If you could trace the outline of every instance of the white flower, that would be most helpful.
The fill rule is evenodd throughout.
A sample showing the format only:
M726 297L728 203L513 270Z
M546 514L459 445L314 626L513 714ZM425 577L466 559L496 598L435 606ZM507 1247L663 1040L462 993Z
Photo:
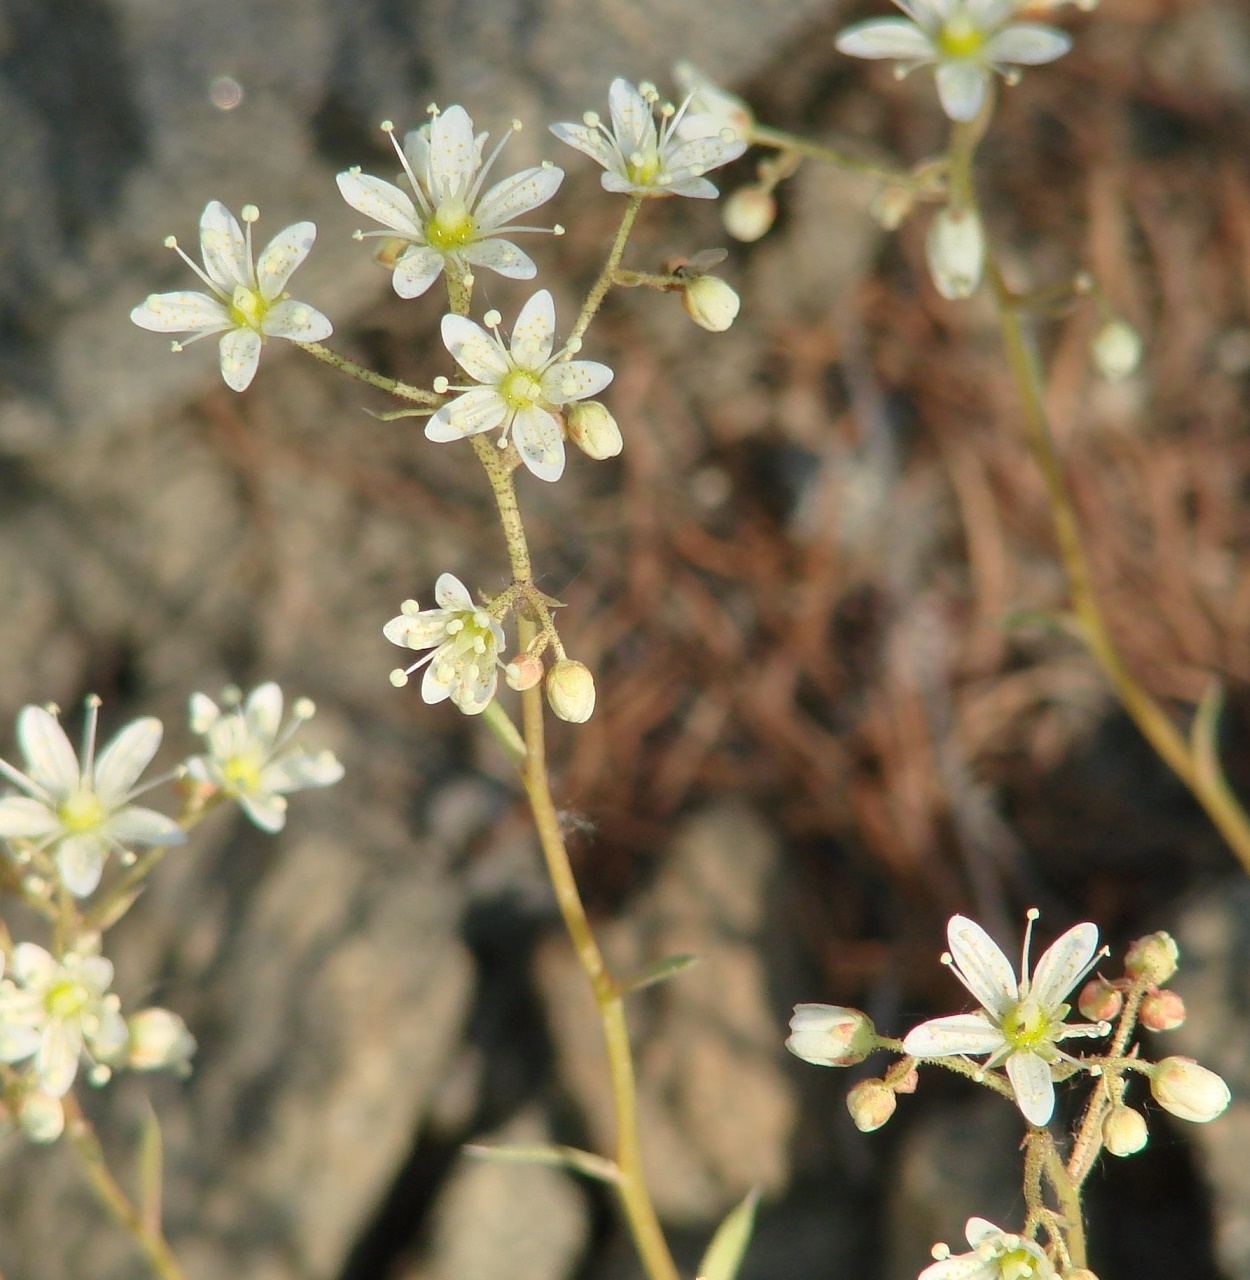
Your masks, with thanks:
M895 60L900 77L923 65L936 64L937 87L944 112L953 120L970 121L982 107L992 70L1013 82L1019 73L1008 69L1011 64L1038 65L1055 60L1071 49L1071 38L1055 28L1031 22L1009 23L1022 0L893 0L908 17L872 19L849 26L836 39L837 50L855 57Z
M183 291L151 295L131 312L131 321L144 329L165 333L193 333L198 338L221 332L220 365L224 382L235 391L244 391L255 376L263 343L267 337L279 337L298 342L317 342L329 337L333 329L328 319L313 307L290 299L284 289L294 271L304 260L315 241L316 229L312 222L300 222L282 230L268 244L253 267L251 227L260 215L254 204L242 207L245 234L232 214L217 200L206 205L199 224L203 270L180 248L172 236L166 240L208 286L210 293ZM177 352L186 344L173 343Z
M205 736L208 753L187 759L186 768L192 777L221 791L238 802L249 818L261 829L271 833L281 830L286 820L286 794L307 788L330 786L341 779L345 770L331 751L311 752L284 749L298 728L315 714L314 704L307 698L296 699L289 722L283 727L283 694L277 683L268 682L254 689L244 701L238 688L227 689L222 696L226 711L201 692L190 698L190 724L192 731Z
M96 954L67 953L60 962L40 946L29 942L17 945L13 957L14 979L0 983L0 1061L11 1063L33 1057L33 1069L40 1091L54 1098L62 1097L73 1084L84 1049L102 1065L116 1060L126 1049L128 1033L117 996L109 992L114 968L108 960Z
M412 196L398 187L353 168L336 176L340 192L350 205L390 230L357 235L397 237L407 243L394 262L393 285L397 294L407 299L423 294L450 262L461 276L470 275L472 266L483 266L511 279L532 279L537 267L523 251L497 234L514 219L548 201L557 191L565 174L550 164L526 169L482 192L482 185L510 135L506 135L484 163L482 157L487 134L474 135L471 117L458 105L440 113L433 107L431 122L407 134L401 149L389 121L383 123L399 156ZM509 226L506 234L549 230L545 228ZM514 121L512 132L522 127Z
M181 844L186 836L173 820L153 810L129 804L137 793L135 783L158 749L163 731L159 719L143 717L122 728L97 757L94 749L100 699L88 698L82 758L79 762L56 716L41 706L24 706L17 719L17 737L27 770L25 774L0 759L0 773L27 794L0 799L0 838L34 840L34 853L50 852L64 888L77 897L85 897L98 886L109 850L120 852L124 861L132 861L131 846Z
M499 313L491 310L484 318L492 333L460 315L444 315L441 328L444 344L460 366L479 386L449 388L443 379L434 388L463 392L431 416L424 431L428 438L442 443L502 427L499 446L506 447L509 431L525 466L539 478L553 482L561 477L565 463L563 432L558 407L593 395L611 383L613 370L597 362L564 359L566 350L553 355L555 324L554 304L550 293L542 289L530 298L516 319L509 347L498 334Z
M917 1280L1051 1280L1055 1275L1054 1268L1041 1248L1032 1240L1004 1231L982 1218L972 1217L966 1223L965 1233L972 1252L952 1256L947 1246L939 1244L933 1250L936 1261L921 1272Z
M658 128L653 111L660 99L655 87L645 83L637 87L618 77L610 85L609 100L613 129L609 131L595 112L586 112L582 124L562 123L549 126L556 137L592 158L605 169L600 182L607 191L658 197L670 195L715 199L718 190L702 175L741 156L747 145L728 125L712 135L681 139L679 131L691 97L679 109L668 103L658 107L662 123Z
M676 127L677 135L683 139L694 139L706 137L720 137L727 128L737 139L747 142L755 120L751 108L743 99L723 89L690 62L682 60L673 66L673 75L683 93L688 95L688 105Z
M496 690L499 653L505 641L501 625L487 612L475 604L467 589L455 576L444 572L434 585L437 608L422 611L414 599L401 604L401 615L389 621L382 630L390 642L415 650L434 650L407 670L392 671L391 680L397 687L407 683L408 676L425 664L426 670L421 689L423 701L432 705L449 698L464 714L478 714L487 707Z
M1105 1035L1108 1024L1068 1024L1063 1021L1070 1009L1063 1000L1097 963L1097 927L1091 923L1078 924L1066 932L1042 954L1030 979L1022 976L1018 983L1010 962L980 925L957 914L948 924L949 953L942 958L982 1006L978 1011L930 1020L913 1029L904 1039L904 1052L923 1058L989 1054L986 1069L1004 1065L1018 1106L1031 1125L1046 1125L1053 1114L1054 1090L1050 1064L1063 1056L1055 1042L1068 1037ZM1021 973L1028 973L1028 954L1035 911L1028 912Z

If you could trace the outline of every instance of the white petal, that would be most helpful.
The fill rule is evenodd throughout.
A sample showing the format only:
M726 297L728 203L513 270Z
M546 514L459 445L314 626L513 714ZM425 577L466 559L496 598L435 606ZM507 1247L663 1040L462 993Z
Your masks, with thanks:
M474 210L475 221L481 233L486 233L550 200L558 190L564 177L564 171L556 166L526 169L491 187L478 201Z
M116 1008L106 1007L100 1011L98 1026L86 1037L92 1055L100 1061L117 1063L128 1046L129 1032L125 1020Z
M449 108L433 118L430 125L429 146L430 197L436 205L452 194L466 198L478 165L478 150L471 120L463 108L457 105Z
M133 845L176 845L185 842L186 834L172 818L153 810L139 806L128 806L108 819L101 829L101 834L127 848Z
M250 792L239 796L239 803L248 817L258 828L272 834L281 830L285 824L287 812L287 806L284 798L276 795Z
M872 19L849 26L836 37L835 46L840 52L850 56L872 59L895 59L912 63L932 61L937 57L937 51L930 37L912 21L900 18Z
M200 236L201 250L206 274L228 294L238 285L251 285L251 264L248 256L245 236L238 222L226 207L218 201L211 201L204 209L200 222Z
M438 661L436 657L426 668L422 683L421 694L423 701L430 705L435 705L446 700L451 696L455 682L454 674L446 679L438 673Z
M936 69L937 86L942 107L949 118L959 121L971 120L978 112L984 99L988 81L988 72L979 64L965 60L942 62Z
M221 716L221 712L212 699L200 692L192 693L189 702L189 725L192 732L203 735L208 732Z
M103 804L110 808L122 801L150 763L161 743L163 731L162 722L154 717L142 717L123 727L112 739L96 759L94 770L94 789Z
M509 241L498 239L488 239L475 242L459 251L459 257L472 265L486 267L507 278L514 279L533 279L537 273L537 267L527 254Z
M615 139L624 155L628 156L638 149L645 152L657 147L658 135L652 109L637 88L625 79L617 77L612 83L609 92L609 105Z
M714 199L720 194L714 184L705 178L686 177L662 186L649 188L651 195L668 195L689 198ZM610 175L604 175L605 179Z
M1033 1053L1019 1051L1014 1053L1007 1059L1005 1067L1021 1112L1031 1124L1040 1126L1048 1123L1053 1113L1054 1105L1054 1087L1049 1065Z
M337 175L336 182L345 201L353 208L389 228L420 243L425 241L423 228L412 200L404 190L390 183L370 175L348 171Z
M271 746L280 729L283 711L283 695L280 687L276 682L268 681L256 687L248 696L243 708L244 718L250 732L263 742L266 748Z
M536 371L550 358L554 344L555 316L553 297L548 290L543 289L536 292L528 299L517 318L511 334L510 350L513 360L523 368Z
M102 875L107 853L107 847L98 835L74 835L61 840L56 849L55 863L60 880L71 894L79 898L86 897L98 886Z
M496 385L509 371L509 361L492 335L467 318L456 315L444 315L441 324L441 334L445 347L464 371L477 382Z
M426 438L438 442L448 442L500 427L508 420L512 412L493 386L478 386L464 393L440 409L428 419L425 429Z
M969 1245L975 1248L982 1240L992 1236L1003 1236L1002 1230L994 1224L983 1218L974 1215L968 1219L965 1228L965 1236Z
M37 799L13 796L0 800L0 836L5 838L42 836L59 829L60 821L55 812Z
M493 663L481 666L476 680L462 680L458 687L452 690L452 700L461 712L468 715L480 714L493 699L497 685L497 669Z
M260 292L266 302L271 302L281 294L294 270L305 260L315 241L317 227L310 221L302 221L286 228L275 236L263 250L257 262L257 279Z
M599 129L575 123L551 124L550 130L558 139L587 155L605 168L612 168L620 163L620 158L607 139Z
M78 760L60 723L51 713L41 707L30 705L22 709L17 719L16 735L32 780L55 795L61 796L76 789L80 781Z
M261 323L264 334L299 342L321 342L333 333L331 322L321 312L307 304L290 299L285 299L269 307Z
M414 650L429 648L441 643L446 637L446 624L448 620L444 609L424 610L416 615L400 615L387 622L383 628L383 635L393 643Z
M903 1042L905 1051L919 1057L942 1057L960 1054L989 1055L1001 1050L1005 1043L1002 1032L982 1014L976 1012L949 1016L926 1021L908 1033Z
M702 173L730 162L742 155L746 148L746 143L738 140L726 142L719 137L702 137L680 143L665 156L665 168L676 178L681 174L688 172L697 177Z
M219 343L221 373L226 384L235 391L242 392L249 386L255 375L261 354L262 340L259 334L248 328L237 328L224 334Z
M614 374L609 367L599 362L574 360L557 362L545 370L541 381L543 392L550 403L558 405L592 396L612 382Z
M1053 61L1068 52L1072 46L1072 39L1064 32L1042 24L1023 23L1009 26L991 38L982 49L982 56L992 64L1009 63L1028 65L1039 65Z
M965 916L957 915L952 917L948 925L948 944L958 970L968 988L985 1009L1001 1018L1019 999L1019 988L1013 968L1003 953L980 925Z
M76 1022L64 1021L52 1021L45 1026L34 1064L34 1068L44 1091L53 1097L60 1097L67 1093L76 1075L82 1046L82 1036L80 1027Z
M40 1046L41 1036L39 1030L32 1026L21 1025L5 1022L0 1016L0 1062L10 1063L19 1061L35 1053Z
M1093 957L1098 945L1098 930L1095 924L1086 922L1069 929L1044 952L1036 965L1030 985L1030 993L1043 1010L1050 1011L1061 1003L1084 972Z
M476 607L469 590L454 574L442 573L435 583L435 597L440 609L446 612L456 612L473 611Z
M523 462L534 475L543 480L556 481L562 476L565 465L565 448L560 424L553 414L537 407L517 411L513 426L513 439Z
M335 784L342 778L345 772L343 766L330 751L316 753L306 752L293 752L273 762L263 770L258 785L260 791L281 794L315 787L319 788Z
M192 290L151 295L130 313L131 322L146 330L165 333L194 332L212 333L234 324L222 301L203 293Z
M25 942L17 945L14 951L13 964L14 975L24 987L42 989L55 979L59 970L58 964L48 951L34 943Z
M392 276L392 283L397 295L406 299L421 296L445 268L445 260L442 254L424 246L414 246L404 252L397 261Z
M966 1253L949 1257L931 1264L920 1273L916 1280L999 1280L1000 1269L995 1261L982 1260L976 1253Z

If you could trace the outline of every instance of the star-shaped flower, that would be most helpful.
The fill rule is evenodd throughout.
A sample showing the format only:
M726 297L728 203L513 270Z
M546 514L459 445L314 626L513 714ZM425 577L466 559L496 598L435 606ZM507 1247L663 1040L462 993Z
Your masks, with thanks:
M431 653L407 669L392 671L391 682L401 688L413 672L426 665L421 691L424 702L434 705L449 698L465 715L482 713L495 695L500 652L505 640L502 626L486 610L476 605L465 586L453 574L443 573L435 584L436 609L420 610L416 600L406 600L401 606L401 615L389 621L382 630L390 642L414 650L432 649Z
M336 176L340 192L351 207L381 223L388 231L357 233L361 236L397 238L404 246L394 260L392 281L397 295L408 299L423 294L450 263L462 278L475 266L486 267L510 279L532 279L538 270L531 258L499 233L540 232L550 229L506 225L552 198L565 176L562 170L549 164L526 169L482 192L483 185L510 132L483 163L483 151L488 134L474 135L471 117L458 105L440 113L434 107L431 122L407 134L401 148L388 121L383 124L396 148L410 192L353 168ZM521 123L514 121L511 132L518 130Z
M525 466L540 479L558 481L565 467L564 437L559 412L561 406L592 396L612 382L613 370L598 362L566 359L567 349L553 354L555 327L554 302L548 290L540 290L527 301L516 319L509 346L499 335L500 314L491 310L484 318L492 333L464 317L446 314L441 327L443 342L463 371L479 385L452 388L441 379L434 388L462 392L430 417L425 428L426 438L444 443L501 427L500 447L507 447L509 431Z
M270 833L280 831L286 822L287 794L303 789L333 785L343 777L344 768L331 751L312 752L284 749L300 726L314 715L315 707L309 698L296 699L289 722L283 726L283 693L276 683L268 682L254 689L244 701L239 690L231 688L223 696L224 710L203 693L194 693L190 700L190 723L192 731L205 736L208 752L188 759L185 765L190 776L236 800L250 819L261 829Z
M714 199L719 192L704 174L739 157L747 144L727 125L713 135L682 139L679 133L691 96L680 109L660 101L656 87L645 83L637 87L620 77L610 85L609 100L612 128L610 132L595 112L586 112L582 124L562 123L549 126L556 137L592 158L605 169L600 182L607 191L656 197L672 195ZM657 128L655 113L657 105L661 123Z
M33 1057L33 1067L40 1091L54 1098L62 1097L72 1086L84 1048L98 1063L107 1064L124 1055L130 1036L116 995L109 992L114 968L108 960L87 950L68 953L59 961L37 944L25 942L13 949L13 981L0 982L0 1061L11 1063Z
M319 342L332 333L331 322L314 307L290 299L284 289L295 269L303 262L315 241L316 229L312 222L298 222L278 233L264 249L253 267L251 228L260 215L254 204L242 208L246 234L223 204L211 200L201 215L200 235L203 270L178 245L172 236L166 240L210 289L209 293L182 291L151 295L131 312L131 320L143 329L165 333L193 333L191 341L220 332L220 368L226 385L239 392L245 390L254 377L265 340L274 336L298 342ZM173 343L173 350L180 351L187 343Z
M94 750L100 699L89 697L81 763L55 715L43 707L27 706L18 714L17 737L27 770L25 774L0 759L0 773L27 794L0 799L0 837L34 841L33 856L46 852L52 855L60 881L71 894L83 898L97 887L110 849L129 859L133 845L171 845L184 842L186 834L166 815L129 803L141 789L134 786L160 745L163 725L155 718L143 717L122 728L97 757Z
M981 1010L930 1020L913 1029L904 1039L904 1052L922 1058L989 1055L985 1068L1004 1066L1020 1111L1032 1125L1046 1125L1052 1116L1055 1097L1050 1065L1064 1056L1055 1043L1067 1037L1105 1035L1109 1024L1065 1024L1070 1007L1063 999L1088 974L1098 959L1096 925L1081 923L1068 930L1042 954L1031 977L1017 980L1010 962L981 926L958 914L948 924L949 953L942 958L982 1006ZM1038 913L1030 910L1023 948L1022 975L1027 974L1032 925Z
M839 51L855 57L895 60L900 77L921 66L935 65L938 91L944 112L953 120L970 121L982 107L992 71L1012 82L1020 75L1011 64L1038 65L1055 60L1070 49L1072 41L1064 32L1043 24L1009 22L1022 0L893 0L908 17L872 19L851 25L839 34L835 43Z
M1008 1233L982 1218L970 1217L966 1224L965 1233L972 1252L952 1256L947 1245L935 1246L934 1255L939 1259L919 1273L918 1280L1051 1280L1056 1275L1053 1266L1042 1249L1034 1241L1013 1233Z

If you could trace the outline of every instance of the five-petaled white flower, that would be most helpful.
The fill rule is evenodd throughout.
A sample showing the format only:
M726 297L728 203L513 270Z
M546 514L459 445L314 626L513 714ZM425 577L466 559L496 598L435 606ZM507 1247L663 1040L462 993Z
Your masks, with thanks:
M1019 73L1010 64L1039 65L1055 60L1070 49L1072 41L1063 31L1033 22L1010 23L1010 19L1019 8L1022 0L893 0L908 17L872 19L851 25L838 35L835 46L845 54L863 58L896 60L899 77L921 66L934 64L940 101L947 116L956 121L972 120L983 104L992 70L1013 83Z
M388 121L383 124L397 152L412 195L397 186L353 168L336 176L339 189L348 204L389 229L383 232L357 233L359 237L388 237L405 243L393 262L393 285L397 294L407 299L423 294L450 263L462 278L478 265L512 279L532 279L537 269L530 257L499 234L563 230L506 225L549 200L561 185L564 171L548 163L522 171L482 192L483 184L511 133L522 127L518 121L483 163L483 151L488 134L474 135L471 117L458 105L440 113L433 107L431 122L407 134L401 148Z
M443 378L436 381L435 390L462 392L431 416L425 428L426 438L443 443L502 427L499 446L506 447L510 433L525 466L540 479L558 481L565 467L564 430L558 413L561 406L596 394L612 381L612 370L599 362L566 359L567 348L553 355L555 324L554 302L548 290L540 290L527 301L515 321L509 345L499 336L500 313L491 310L484 318L493 333L459 315L445 315L441 327L443 342L460 367L479 385L451 388Z
M465 586L453 574L443 573L435 584L436 609L420 610L416 600L406 600L401 606L401 615L389 621L382 629L388 641L413 650L433 649L431 653L407 669L392 671L391 682L401 688L413 672L426 665L421 692L424 701L432 705L449 698L465 715L482 713L495 694L500 651L504 643L504 632L499 622L475 603Z
M59 961L37 944L22 942L13 951L13 978L0 983L0 1061L11 1063L33 1057L33 1069L40 1091L54 1098L63 1097L76 1077L80 1056L85 1049L98 1063L107 1065L123 1058L130 1036L116 995L108 992L114 975L111 962L87 949L68 953Z
M562 123L549 126L556 137L590 157L605 169L600 182L607 191L656 197L672 195L714 199L719 192L704 174L741 156L747 145L730 127L722 127L713 135L682 139L679 133L691 96L679 109L666 102L658 107L662 123L657 127L654 110L661 100L655 86L645 83L637 87L620 77L610 85L609 100L612 128L610 132L595 112L586 112L582 124Z
M1010 962L981 926L964 916L952 916L948 926L949 953L942 958L982 1006L982 1010L930 1020L913 1029L904 1039L904 1052L922 1058L988 1054L986 1069L1004 1065L1019 1109L1032 1125L1046 1125L1052 1116L1055 1096L1050 1064L1064 1056L1055 1043L1067 1037L1106 1035L1109 1024L1068 1024L1063 1021L1070 1009L1063 1000L1099 960L1096 925L1087 922L1072 927L1045 951L1028 979L1029 946L1036 910L1030 910L1024 939L1021 978L1018 983Z
M251 227L260 215L254 204L242 207L246 234L224 204L211 200L201 215L200 236L203 270L169 237L164 243L175 249L208 287L210 294L190 291L153 294L131 311L131 321L144 329L165 333L193 333L196 339L221 332L220 365L224 382L235 391L244 391L254 377L265 338L279 337L298 342L318 342L332 334L331 322L315 308L288 298L284 287L314 245L316 226L307 220L285 228L270 241L253 267ZM178 351L188 344L174 342L173 349Z
M1056 1275L1053 1266L1044 1252L1035 1242L1022 1236L1004 1231L983 1218L972 1217L966 1222L965 1233L972 1252L952 1256L947 1246L939 1243L933 1251L937 1260L920 1273L918 1280L1051 1280Z
M100 699L88 698L81 763L55 715L44 707L24 706L17 719L17 737L27 770L25 774L0 759L0 773L27 794L0 799L0 837L34 841L33 853L51 852L60 881L71 894L83 898L99 884L108 851L118 851L125 860L132 860L131 845L178 845L186 836L174 821L157 811L129 804L138 792L134 785L157 751L163 734L160 720L145 716L122 728L97 757L95 742Z
M203 693L194 693L190 700L190 724L192 731L205 736L208 752L185 761L189 775L235 799L250 819L261 829L270 833L280 831L286 822L286 794L307 788L331 786L343 777L344 768L331 751L312 752L284 749L298 728L315 714L314 704L307 698L296 699L289 722L283 727L283 694L277 683L268 682L254 689L244 701L238 688L228 688L222 696L225 711Z

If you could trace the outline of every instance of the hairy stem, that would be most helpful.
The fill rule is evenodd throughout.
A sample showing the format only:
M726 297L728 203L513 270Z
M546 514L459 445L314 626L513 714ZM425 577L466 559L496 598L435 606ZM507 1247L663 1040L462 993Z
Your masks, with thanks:
M331 351L319 343L295 343L302 349L319 360L362 382L388 392L398 397L424 405L437 406L442 403L442 398L434 393L372 371Z
M576 322L565 344L565 351L571 356L580 345L581 340L612 285L634 222L644 199L642 195L631 195L628 200L625 211L605 263L589 292Z

